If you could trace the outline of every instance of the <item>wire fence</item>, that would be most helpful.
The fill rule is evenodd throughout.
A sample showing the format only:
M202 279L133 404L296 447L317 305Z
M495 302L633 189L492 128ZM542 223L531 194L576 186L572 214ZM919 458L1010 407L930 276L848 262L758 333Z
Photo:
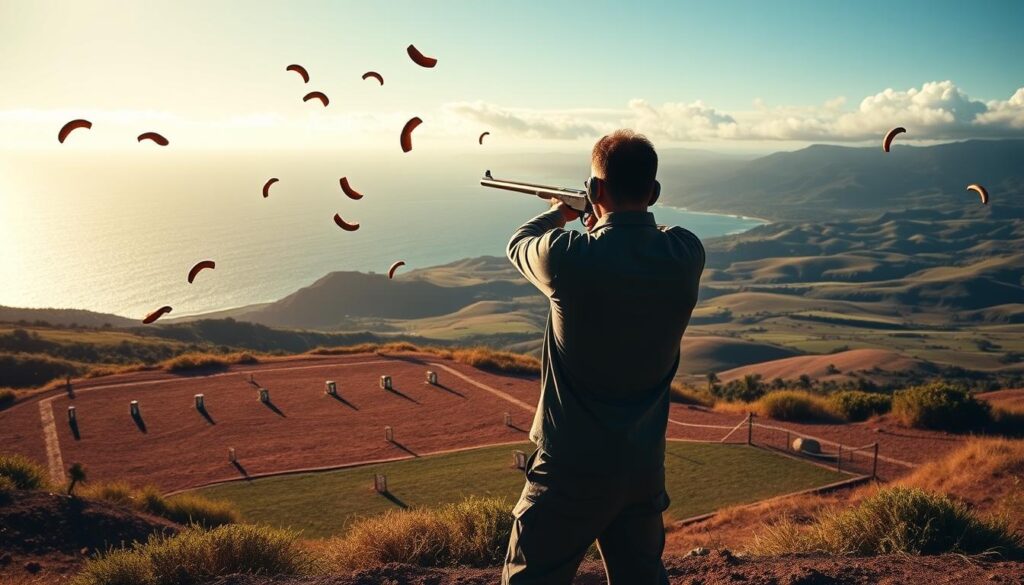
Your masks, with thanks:
M755 415L750 414L733 425L713 424L709 422L686 421L670 418L670 425L676 428L675 438L682 434L682 440L736 444L745 444L767 449L795 457L848 474L876 478L887 475L903 463L880 456L878 442L859 445L849 445L815 436L781 425L760 423Z

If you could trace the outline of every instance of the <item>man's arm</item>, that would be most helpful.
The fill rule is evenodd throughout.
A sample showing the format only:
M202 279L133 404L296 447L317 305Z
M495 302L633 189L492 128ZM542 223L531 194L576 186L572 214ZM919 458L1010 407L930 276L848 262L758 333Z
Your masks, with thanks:
M507 256L525 278L537 287L541 292L550 297L553 291L552 285L562 253L568 247L571 234L563 230L569 213L576 213L560 204L528 221L514 232L507 247Z

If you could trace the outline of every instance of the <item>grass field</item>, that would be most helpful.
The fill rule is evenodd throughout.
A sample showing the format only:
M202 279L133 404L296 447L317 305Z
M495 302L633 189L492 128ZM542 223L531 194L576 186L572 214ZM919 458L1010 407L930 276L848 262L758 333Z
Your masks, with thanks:
M511 450L518 449L528 452L533 448L528 442L517 445L489 447L460 452L327 472L292 475L223 484L200 490L203 495L231 500L238 505L246 521L302 530L307 537L321 537L342 533L352 518L379 513L400 506L429 506L458 501L469 495L505 496L512 503L523 487L523 473L512 467ZM669 442L666 459L667 488L672 501L668 514L679 519L713 511L726 506L756 501L781 494L827 484L846 477L826 469L748 446L679 442ZM374 473L387 473L391 499L371 490Z

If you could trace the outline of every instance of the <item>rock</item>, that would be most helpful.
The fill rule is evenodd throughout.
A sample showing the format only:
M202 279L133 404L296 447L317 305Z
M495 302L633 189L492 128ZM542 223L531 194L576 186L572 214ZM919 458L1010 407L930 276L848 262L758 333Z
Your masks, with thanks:
M709 554L710 550L704 547L698 547L691 550L686 556L705 556Z
M815 440L801 437L797 437L792 443L792 449L796 451L815 454L821 454L821 447L819 442Z

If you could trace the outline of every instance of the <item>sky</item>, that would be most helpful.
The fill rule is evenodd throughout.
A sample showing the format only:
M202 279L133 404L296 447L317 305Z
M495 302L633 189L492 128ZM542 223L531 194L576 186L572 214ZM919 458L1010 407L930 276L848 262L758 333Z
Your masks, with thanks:
M397 149L399 129L413 115L425 120L415 134L417 144L456 149L478 148L477 135L488 130L487 145L497 149L574 149L617 127L629 126L648 134L657 144L728 150L785 150L816 142L860 144L876 141L885 130L900 124L908 129L905 140L926 142L979 138L1024 137L1024 2L852 2L794 1L645 2L457 1L320 2L200 1L151 2L0 0L0 149L53 149L58 128L71 118L90 118L95 127L73 134L66 145L87 149L138 149L137 134L158 130L179 149ZM416 66L405 53L410 42L439 62L433 70ZM331 105L301 101L306 91L326 92ZM301 63L312 75L307 85L285 66ZM385 85L359 77L370 69L382 73Z

